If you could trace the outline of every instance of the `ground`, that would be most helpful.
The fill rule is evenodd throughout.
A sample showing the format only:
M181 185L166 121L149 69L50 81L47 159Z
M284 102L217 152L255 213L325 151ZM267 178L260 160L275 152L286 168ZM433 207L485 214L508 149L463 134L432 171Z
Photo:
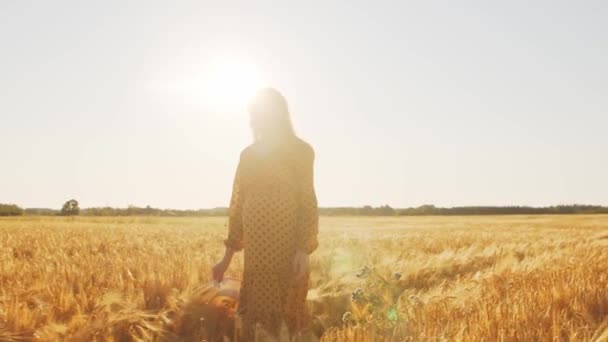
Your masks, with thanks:
M523 341L532 340L604 340L608 334L608 216L586 216L386 217L321 217L320 246L311 258L312 282L309 297L317 331L324 330L323 340L489 340ZM80 340L187 340L187 335L201 332L184 331L184 313L195 289L209 281L211 265L221 258L226 218L80 217L19 217L0 219L0 340L36 339L43 341L67 339ZM238 255L228 273L232 276L239 277L243 259Z

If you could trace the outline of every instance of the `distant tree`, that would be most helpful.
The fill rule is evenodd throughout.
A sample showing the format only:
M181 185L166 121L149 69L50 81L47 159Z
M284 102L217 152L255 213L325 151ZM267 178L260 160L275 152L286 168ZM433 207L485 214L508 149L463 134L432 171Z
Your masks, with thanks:
M373 207L369 205L366 205L359 209L359 215L372 215L373 213Z
M425 204L427 205L422 205L417 208L418 213L422 215L431 215L436 212L436 208L434 205L430 204Z
M79 215L80 210L78 201L74 200L76 199L72 199L68 201L63 205L63 206L60 213L62 216L70 216Z
M377 215L380 216L390 216L395 215L396 211L393 208L388 205L386 205L379 207L377 210Z
M0 216L19 216L23 215L23 209L13 204L0 204Z

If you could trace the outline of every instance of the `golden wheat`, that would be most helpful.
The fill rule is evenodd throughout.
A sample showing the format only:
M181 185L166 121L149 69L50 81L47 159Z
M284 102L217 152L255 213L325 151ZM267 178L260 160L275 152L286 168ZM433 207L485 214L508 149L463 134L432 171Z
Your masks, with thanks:
M311 260L313 276L309 298L317 332L324 331L323 341L479 340L504 341L605 340L608 333L608 216L556 216L373 218L359 217L346 218L328 217L321 220L320 247ZM199 322L189 322L196 303L191 296L195 289L209 280L211 265L221 257L225 218L97 218L21 217L0 219L0 341L55 340L91 341L189 341L205 337ZM238 277L242 269L242 258L239 254L229 273Z

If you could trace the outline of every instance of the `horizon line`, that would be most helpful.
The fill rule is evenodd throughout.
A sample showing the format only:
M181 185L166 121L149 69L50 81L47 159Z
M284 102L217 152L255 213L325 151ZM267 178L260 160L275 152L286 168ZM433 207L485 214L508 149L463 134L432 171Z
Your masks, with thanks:
M403 206L393 206L389 204L377 205L344 205L318 206L319 209L342 209L375 208L389 207L396 210L405 209L409 209L427 207L432 207L438 209L473 208L531 208L538 209L542 208L563 207L608 207L608 204L573 203L563 204L535 205L519 204L497 205L484 204L444 206L428 203L426 204ZM106 205L104 206L92 206L82 207L81 210L106 208L117 209L127 209L131 208L146 209L146 208L166 211L170 210L179 211L193 211L216 210L225 210L229 208L228 206L205 207L193 208L186 208L156 207L148 205L144 206L135 205L119 206L112 206ZM61 208L50 207L24 206L14 203L0 203L0 205L15 205L25 210L42 210L61 210Z

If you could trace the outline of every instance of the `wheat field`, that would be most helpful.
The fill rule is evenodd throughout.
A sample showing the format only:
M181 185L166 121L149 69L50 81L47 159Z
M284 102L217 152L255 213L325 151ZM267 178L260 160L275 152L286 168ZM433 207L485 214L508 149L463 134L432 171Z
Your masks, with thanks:
M316 332L323 332L322 341L556 341L608 340L608 216L388 217L321 217L320 247L311 258L312 279L309 301ZM192 307L192 292L210 279L210 267L221 257L226 218L84 217L20 217L0 219L0 341L192 341L201 339L201 326L186 323L185 311ZM239 253L228 274L239 278L243 258Z

